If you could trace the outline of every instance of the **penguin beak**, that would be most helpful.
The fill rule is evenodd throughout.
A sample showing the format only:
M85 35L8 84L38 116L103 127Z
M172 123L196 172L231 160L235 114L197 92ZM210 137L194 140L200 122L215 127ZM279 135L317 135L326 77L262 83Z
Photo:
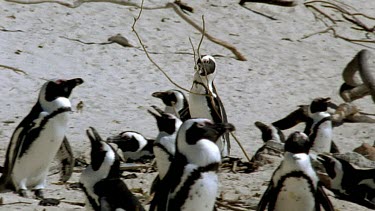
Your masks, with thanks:
M123 138L121 134L117 135L115 135L107 138L106 142L109 143L115 143L119 142L123 140Z
M96 130L96 129L92 127L88 127L90 128L86 130L87 136L88 136L91 143L92 149L95 149L100 147L101 146L101 142L102 140L100 136Z
M210 138L211 141L216 142L217 139L222 135L226 133L234 131L235 129L234 125L230 123L215 123L213 124L207 124L205 125L206 133L207 137L215 137L212 139Z
M152 96L157 98L162 99L168 95L168 92L155 92L151 94L153 95Z
M74 78L76 79L71 79L66 81L66 86L71 90L77 86L81 85L84 81L83 80L82 78Z

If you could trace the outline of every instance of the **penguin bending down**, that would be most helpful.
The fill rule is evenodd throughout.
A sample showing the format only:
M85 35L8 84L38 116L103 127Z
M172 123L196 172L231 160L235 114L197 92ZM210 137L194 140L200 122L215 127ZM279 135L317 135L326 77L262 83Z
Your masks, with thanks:
M124 131L119 134L108 138L107 137L107 142L116 144L121 150L123 153L123 158L125 162L135 162L139 161L142 162L146 162L154 158L153 149L154 140L145 138L143 135L137 132L131 131Z
M183 92L175 89L173 89L163 92L156 92L152 93L152 97L160 98L166 106L164 112L173 114L177 117L182 121L186 121L186 120L191 118L190 112L189 109L189 105L186 97Z
M75 78L77 79L48 81L42 87L39 94L38 100L30 112L21 122L15 130L12 136L7 150L3 173L0 179L0 190L10 189L16 191L22 196L26 196L26 190L30 188L35 191L35 195L39 198L44 198L42 190L45 188L47 175L50 165L65 137L69 114L71 111L71 104L68 98L75 87L83 83L82 78Z
M334 211L332 204L325 193L313 168L310 159L309 153L310 145L309 140L306 134L299 132L293 132L288 138L285 143L285 149L284 159L273 174L269 185L266 191L263 195L257 207L257 211L265 210L267 206L269 211L302 211L313 211L320 210L321 204L325 210Z
M213 211L218 190L218 178L217 173L221 160L220 152L218 147L215 143L223 134L235 130L234 126L229 123L213 123L212 120L199 118L200 119L191 119L184 122L178 131L176 141L176 150L175 157L172 162L167 174L161 182L161 188L156 191L153 201L151 203L151 208L157 207L149 210L163 210L172 211L176 210L189 211Z
M216 74L216 63L214 58L210 55L206 55L198 59L197 63L196 65L198 69L195 73L193 82L192 87L189 94L189 107L190 113L192 118L206 118L211 120L216 123L226 123L228 122L226 113L223 105L216 90L214 83L213 84ZM217 140L217 144L220 150L221 154L223 158L230 155L230 142L229 135L227 132L224 136Z
M120 157L110 145L103 141L100 136L94 128L91 127L86 131L91 143L91 163L82 173L79 181L86 196L86 208L89 210L101 211L106 210L125 210L144 211L144 209L138 200L130 191L125 184L120 178L121 173L120 170Z
M317 159L323 164L330 179L330 183L327 188L334 192L338 198L353 202L366 207L370 209L375 209L375 169L357 169L353 167L350 163L345 160L339 158L335 158L327 155L319 154Z

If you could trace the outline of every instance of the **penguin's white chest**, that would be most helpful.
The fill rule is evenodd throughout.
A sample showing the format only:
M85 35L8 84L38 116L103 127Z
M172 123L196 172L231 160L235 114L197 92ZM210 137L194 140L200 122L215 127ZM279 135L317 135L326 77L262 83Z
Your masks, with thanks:
M275 205L275 211L302 211L300 210L309 211L315 211L315 199L314 195L310 190L309 184L306 180L302 178L292 177L293 178L288 178L284 181L283 186L280 191L277 197Z
M211 103L207 101L207 99L205 95L207 93L205 87L202 86L204 85L197 84L193 84L193 86L191 90L191 92L196 93L200 93L198 94L194 94L190 93L189 96L189 110L192 118L206 118L212 120L213 120L210 109L211 107ZM201 94L203 95L198 95Z
M206 172L201 174L201 178L199 179L192 185L187 198L184 204L181 209L181 210L188 211L205 210L209 211L213 210L216 198L218 191L218 178L216 173L214 172Z
M312 149L313 150L317 152L330 152L332 139L333 137L332 127L332 123L330 121L326 121L319 125L319 126L316 137L313 144Z
M57 152L64 138L67 126L68 118L69 113L65 112L59 114L52 118L50 118L41 131L38 137L34 140L23 140L26 141L32 141L31 145L27 150L21 157L17 157L14 165L12 174L13 180L16 186L20 184L28 187L32 187L36 185L40 185L45 179L50 164Z
M214 207L215 202L218 191L218 177L215 171L208 171L206 172L201 172L199 176L189 188L188 194L185 199L181 199L185 202L181 205L181 210L186 211L212 211ZM192 165L188 165L185 169L181 182L178 186L175 192L171 194L172 198L176 197L182 186L188 181L191 174L196 168L192 168ZM176 200L181 200L180 198Z

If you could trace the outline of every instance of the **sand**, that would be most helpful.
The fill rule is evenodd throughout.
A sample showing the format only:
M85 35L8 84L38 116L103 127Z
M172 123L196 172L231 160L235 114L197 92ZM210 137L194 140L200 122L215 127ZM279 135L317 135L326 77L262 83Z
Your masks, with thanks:
M89 141L85 134L87 127L94 126L104 138L128 129L138 131L149 137L156 137L157 130L154 118L145 111L152 105L162 106L162 102L150 96L152 92L175 88L159 70L148 60L131 28L134 17L138 16L139 9L108 3L86 3L74 9L51 3L24 5L1 1L0 6L0 59L0 64L14 67L25 71L27 75L17 73L8 69L0 68L0 96L1 100L0 115L0 163L4 162L7 145L16 126L29 111L36 101L39 89L46 79L82 77L85 83L74 90L70 100L75 107L81 100L84 104L83 112L72 113L67 135L76 155L89 151ZM334 103L343 103L337 93L342 81L341 74L343 69L359 50L366 49L373 51L374 44L368 43L364 46L333 37L332 32L313 35L305 39L300 38L327 28L323 23L314 17L313 13L300 2L296 7L288 8L262 4L245 4L250 8L264 13L278 20L271 20L239 6L236 1L223 0L213 1L194 1L187 2L196 10L189 17L199 24L204 14L207 33L233 44L248 60L238 62L230 51L205 39L199 51L203 54L218 55L216 59L218 72L215 83L227 111L229 121L236 126L236 135L251 157L262 144L260 132L254 125L255 120L269 123L282 118L301 104L307 104L315 97L331 97ZM178 85L190 89L192 82L194 61L189 36L197 47L201 34L183 20L171 9L144 10L136 28L152 57ZM258 202L274 169L279 164L272 164L250 174L236 173L220 173L220 191L225 199L237 200L254 207ZM371 144L374 142L375 128L368 124L346 124L334 129L334 139L343 152L350 151L364 142ZM84 210L79 206L63 203L56 207L39 207L37 199L19 197L11 192L0 195L5 203L28 202L1 206L0 210ZM58 181L58 175L49 176L45 196L76 202L84 202L84 195L80 190L68 190L65 186L50 184ZM147 193L154 174L137 174L138 178L125 181L130 188L140 188ZM120 32L135 48L126 48L116 44L86 44L68 39L77 39L87 43L101 43ZM348 4L352 5L359 11L371 15L375 8L375 2L366 0L344 0ZM359 39L365 38L365 32L350 29L351 24L338 22L338 31L343 35ZM329 194L336 210L367 210L358 205L336 199ZM373 103L368 96L357 101L356 105L367 112L374 112ZM233 142L232 156L245 158L237 144ZM166 1L146 1L146 6L156 6L165 5ZM78 182L79 173L75 173L69 182ZM301 127L290 129L286 134ZM373 38L375 34L367 34Z

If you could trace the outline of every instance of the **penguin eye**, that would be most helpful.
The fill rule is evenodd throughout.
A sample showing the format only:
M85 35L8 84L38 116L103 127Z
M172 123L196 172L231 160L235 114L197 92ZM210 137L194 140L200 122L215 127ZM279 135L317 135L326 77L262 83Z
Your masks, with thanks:
M56 80L55 83L58 84L63 84L61 83L65 82L65 80L59 79L60 80Z
M202 122L203 123L197 123L197 127L199 128L203 128L206 124Z

